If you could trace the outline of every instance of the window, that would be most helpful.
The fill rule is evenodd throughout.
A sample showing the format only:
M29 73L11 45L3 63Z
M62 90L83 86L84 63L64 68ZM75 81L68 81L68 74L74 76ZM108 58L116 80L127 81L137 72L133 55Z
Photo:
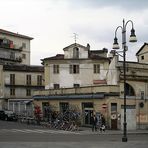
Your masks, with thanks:
M131 96L135 96L135 92L132 86L127 83L126 82L125 88L126 86L126 95Z
M31 85L31 75L27 75L26 78L26 83L27 85Z
M12 52L10 54L10 59L15 59L15 54L16 53Z
M144 56L145 55L141 56L141 60L144 60Z
M59 65L53 65L53 72L54 74L58 74L59 72Z
M141 91L141 98L143 101L145 97L144 96L144 91Z
M69 103L65 102L60 102L59 107L60 105L60 112L64 113L65 112L69 109Z
M80 86L80 84L74 84L74 86L73 84L74 88L79 88Z
M26 96L31 96L31 89L26 89Z
M60 87L60 85L58 84L54 84L54 89L59 89Z
M79 65L70 65L70 74L75 74L79 73Z
M79 48L75 47L74 49L73 47L73 58L79 58Z
M15 85L15 74L10 74L10 85Z
M26 54L22 54L22 58L25 59L26 59Z
M25 48L26 48L26 43L22 43L22 47Z
M41 87L42 83L42 75L37 75L37 85L40 85Z
M100 64L94 64L94 73L100 73Z
M15 88L10 88L10 96L15 96Z
M117 103L111 103L111 112L117 112Z

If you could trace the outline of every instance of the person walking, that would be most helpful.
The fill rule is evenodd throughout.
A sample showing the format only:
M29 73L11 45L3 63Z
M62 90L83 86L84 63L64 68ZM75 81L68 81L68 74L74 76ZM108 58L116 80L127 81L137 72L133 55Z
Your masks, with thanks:
M92 118L92 131L97 131L97 124L98 120L96 116L94 115Z

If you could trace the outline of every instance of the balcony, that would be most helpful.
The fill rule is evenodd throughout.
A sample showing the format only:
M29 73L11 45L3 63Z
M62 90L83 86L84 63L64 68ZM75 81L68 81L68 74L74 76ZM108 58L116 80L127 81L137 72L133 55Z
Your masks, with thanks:
M22 46L19 46L14 44L10 45L12 44L4 44L0 43L0 50L4 49L7 50L5 49L9 50L22 51Z
M7 56L0 54L0 60L5 61L17 62L21 63L22 62L22 58L20 57L18 57L14 58L16 57Z

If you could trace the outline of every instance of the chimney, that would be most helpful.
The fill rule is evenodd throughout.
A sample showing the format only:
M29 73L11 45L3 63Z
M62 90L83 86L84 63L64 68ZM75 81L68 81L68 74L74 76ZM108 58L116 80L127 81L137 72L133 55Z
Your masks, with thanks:
M87 49L90 50L90 46L87 42Z

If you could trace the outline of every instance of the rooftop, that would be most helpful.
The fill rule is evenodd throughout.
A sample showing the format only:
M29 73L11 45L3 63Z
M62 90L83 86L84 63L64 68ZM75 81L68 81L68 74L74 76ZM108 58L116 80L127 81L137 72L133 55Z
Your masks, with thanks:
M34 38L27 36L16 33L11 32L6 30L0 29L0 33L2 34L9 35L13 36L27 39L32 40Z

